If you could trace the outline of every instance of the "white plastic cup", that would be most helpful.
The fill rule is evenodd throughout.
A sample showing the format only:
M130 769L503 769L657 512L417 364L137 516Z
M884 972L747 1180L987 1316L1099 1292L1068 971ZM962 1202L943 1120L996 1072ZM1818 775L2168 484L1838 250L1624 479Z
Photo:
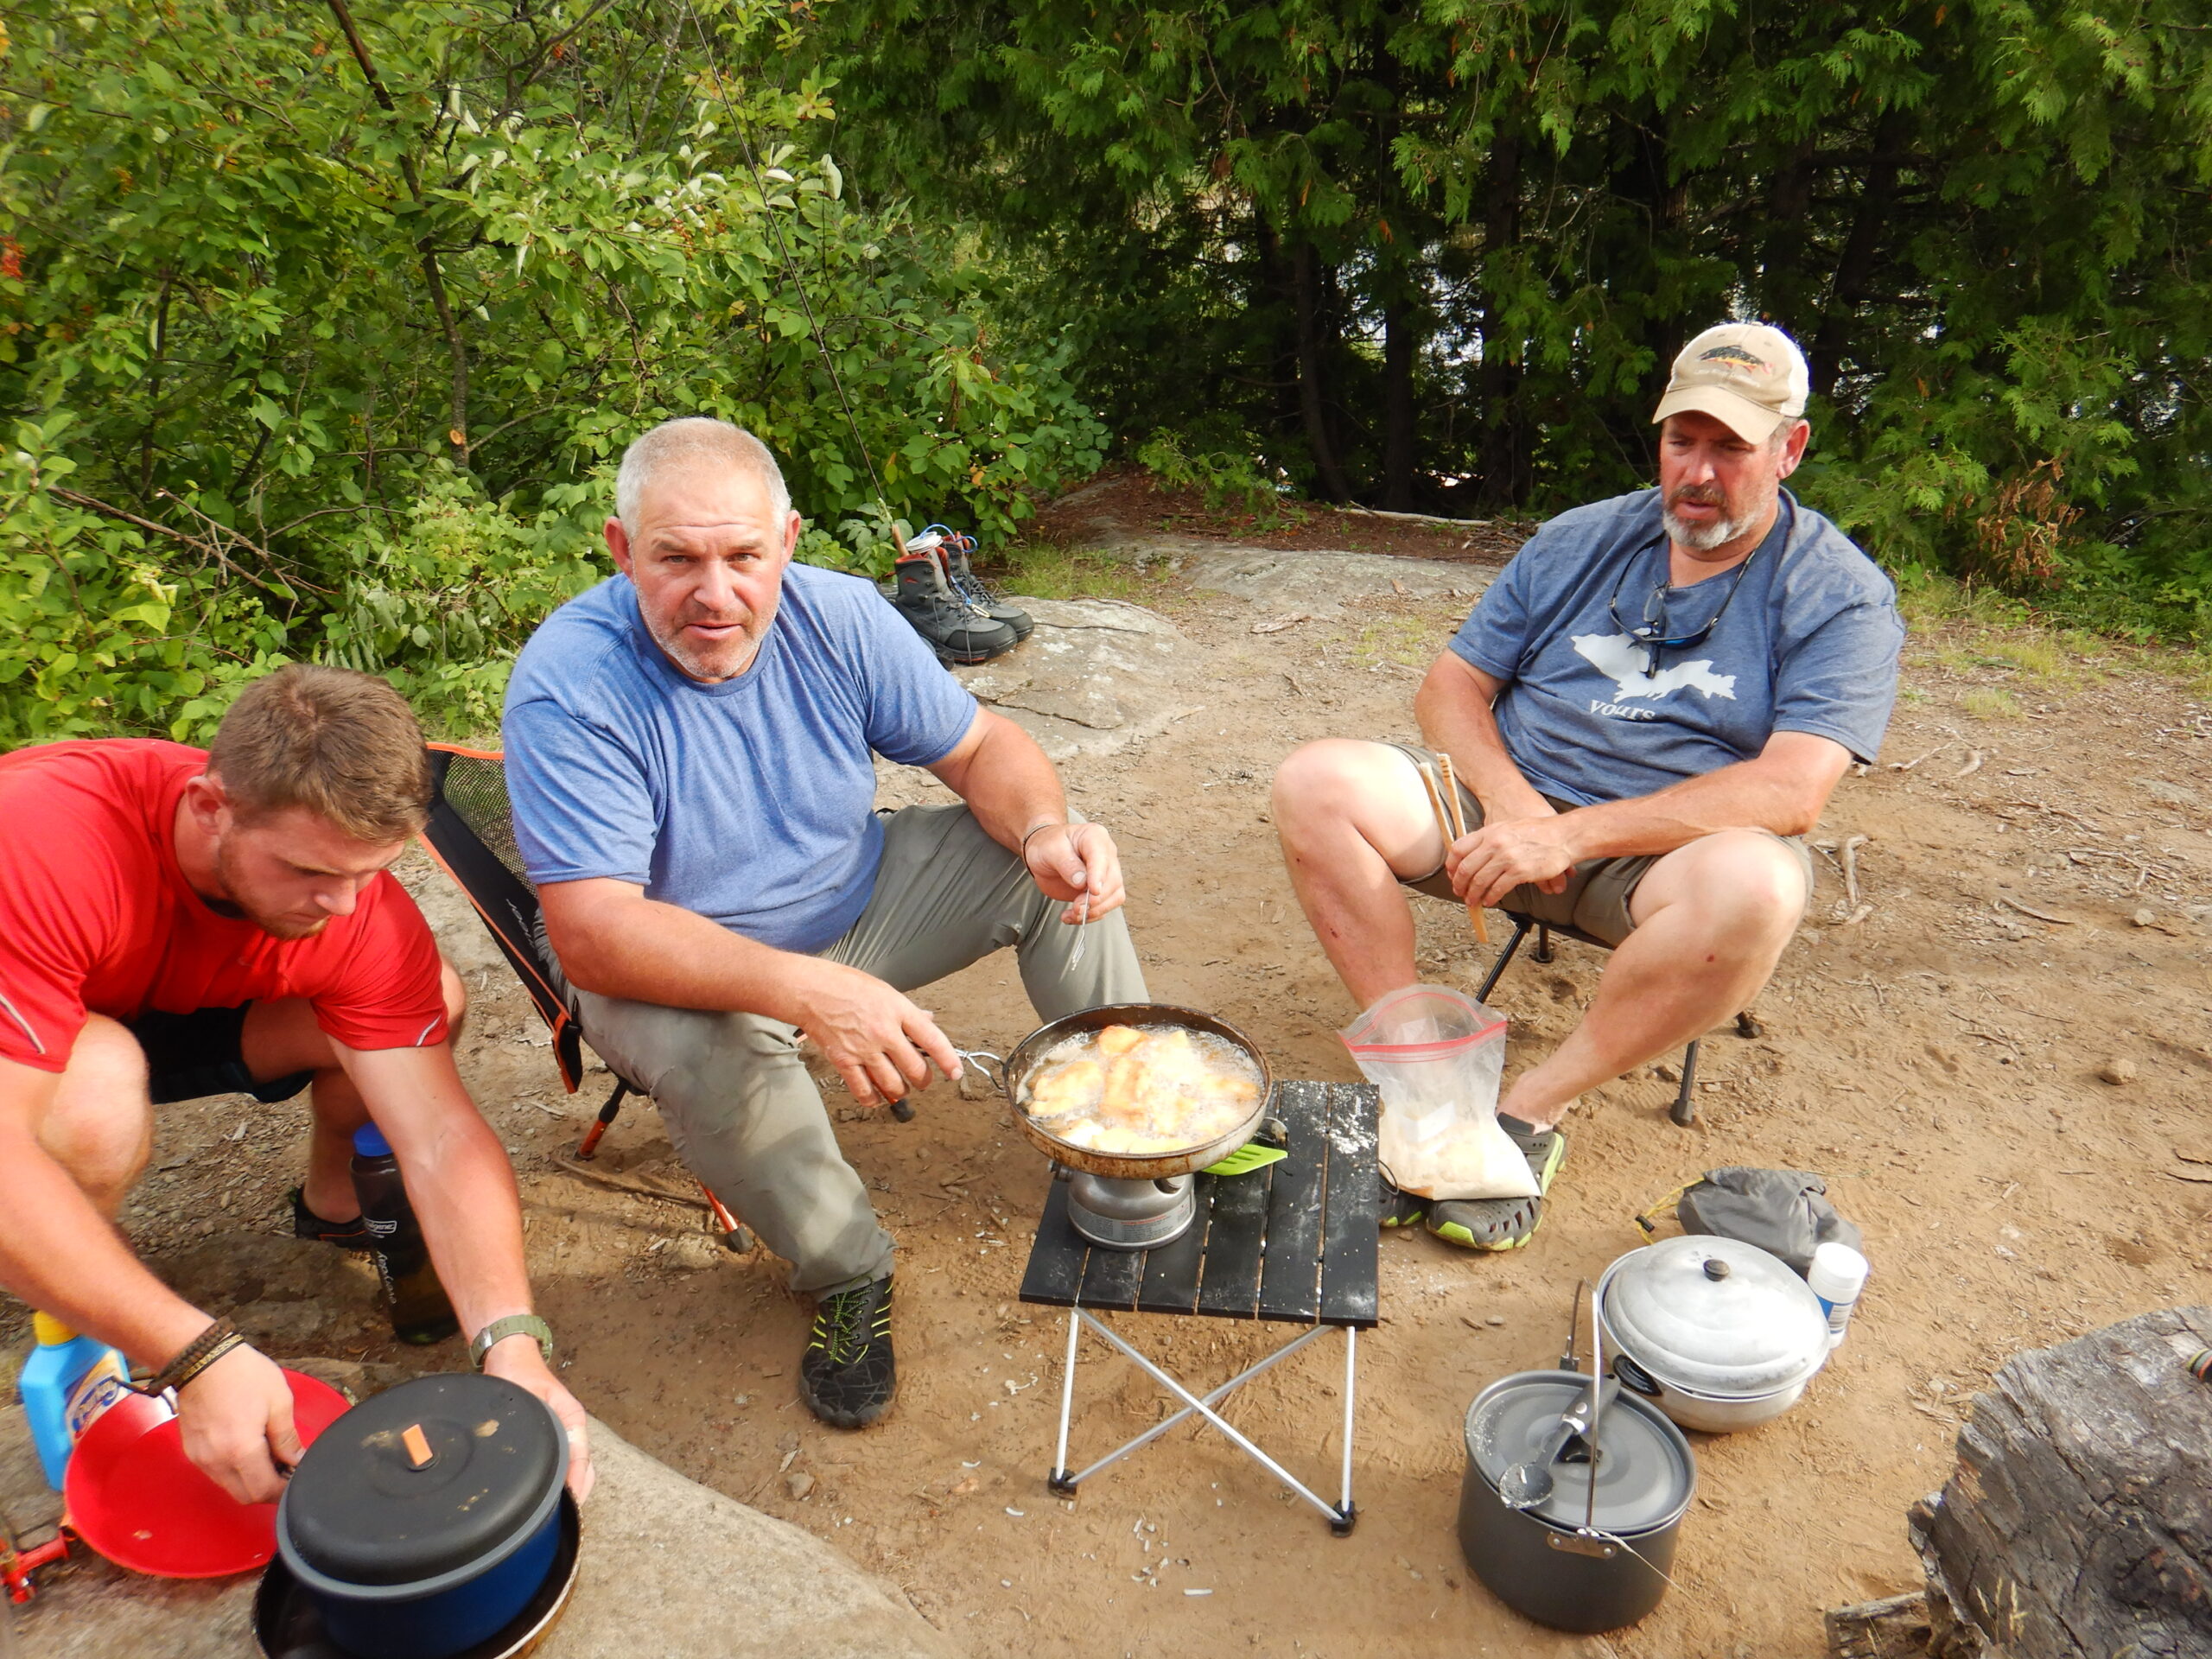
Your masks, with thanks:
M1840 1344L1869 1272L1867 1259L1858 1249L1839 1243L1830 1242L1817 1245L1806 1278L1819 1300L1828 1319L1830 1352Z

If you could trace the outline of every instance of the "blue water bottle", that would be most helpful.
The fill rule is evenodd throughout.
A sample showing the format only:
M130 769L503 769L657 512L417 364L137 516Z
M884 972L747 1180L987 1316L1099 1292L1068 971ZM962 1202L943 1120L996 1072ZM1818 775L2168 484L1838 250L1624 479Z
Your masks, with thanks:
M42 1312L33 1313L36 1345L22 1368L18 1386L34 1440L47 1479L56 1491L62 1489L66 1470L75 1440L89 1423L122 1393L130 1374L127 1361L117 1350L90 1337L81 1335Z

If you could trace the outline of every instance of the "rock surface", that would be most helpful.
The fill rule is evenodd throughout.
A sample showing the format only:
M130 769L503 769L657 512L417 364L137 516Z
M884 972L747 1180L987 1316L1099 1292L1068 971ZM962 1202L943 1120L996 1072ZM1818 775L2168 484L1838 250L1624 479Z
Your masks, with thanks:
M807 1533L689 1480L635 1448L594 1420L592 1429L599 1484L584 1513L582 1571L567 1611L536 1653L542 1659L949 1659L960 1650L880 1584ZM16 1613L18 1635L42 1659L242 1659L258 1651L250 1629L256 1577L186 1584L135 1577L79 1548L67 1564L41 1571L35 1600ZM0 1490L10 1495L45 1491L19 1408L0 1411ZM340 1364L321 1373L345 1378L356 1370Z
M1226 594L1280 613L1335 617L1346 600L1399 597L1423 600L1477 597L1496 573L1491 568L1333 550L1285 550L1224 543L1220 540L1108 529L1086 541L1085 550L1144 566L1161 564L1186 576L1200 589Z
M1016 596L1012 601L1028 612L1037 626L1029 639L995 661L955 672L970 692L1028 730L1054 762L1115 753L1136 740L1156 733L1197 702L1188 693L1188 678L1199 668L1187 641L1168 620L1141 606L1104 600L1056 601Z
M1485 569L1397 558L1388 556L1334 551L1279 551L1213 545L1179 559L1179 568L1198 588L1243 599L1274 612L1324 617L1338 616L1345 601L1395 597L1419 600L1473 599L1484 590L1494 573Z

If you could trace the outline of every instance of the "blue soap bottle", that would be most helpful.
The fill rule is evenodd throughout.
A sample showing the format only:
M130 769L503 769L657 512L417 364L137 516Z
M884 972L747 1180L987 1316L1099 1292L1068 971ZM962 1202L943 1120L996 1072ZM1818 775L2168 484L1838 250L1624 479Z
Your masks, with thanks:
M129 1377L128 1363L118 1351L92 1337L81 1335L44 1313L33 1313L37 1344L22 1368L18 1386L35 1444L49 1484L57 1491L62 1490L65 1472L77 1435L119 1391Z

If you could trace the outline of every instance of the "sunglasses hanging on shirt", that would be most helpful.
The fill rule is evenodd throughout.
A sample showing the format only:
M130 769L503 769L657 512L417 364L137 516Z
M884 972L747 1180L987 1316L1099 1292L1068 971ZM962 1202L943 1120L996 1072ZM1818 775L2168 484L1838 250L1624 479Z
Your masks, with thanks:
M1668 636L1664 613L1672 585L1663 567L1661 579L1645 601L1640 623L1633 628L1623 621L1618 608L1621 590L1639 555L1632 556L1624 566L1609 603L1609 615L1613 626L1641 645L1645 654L1645 674L1656 674L1660 650L1693 647L1705 642L1726 613L1750 569L1764 547L1764 542L1737 567L1735 576L1721 605L1701 627L1682 636Z

